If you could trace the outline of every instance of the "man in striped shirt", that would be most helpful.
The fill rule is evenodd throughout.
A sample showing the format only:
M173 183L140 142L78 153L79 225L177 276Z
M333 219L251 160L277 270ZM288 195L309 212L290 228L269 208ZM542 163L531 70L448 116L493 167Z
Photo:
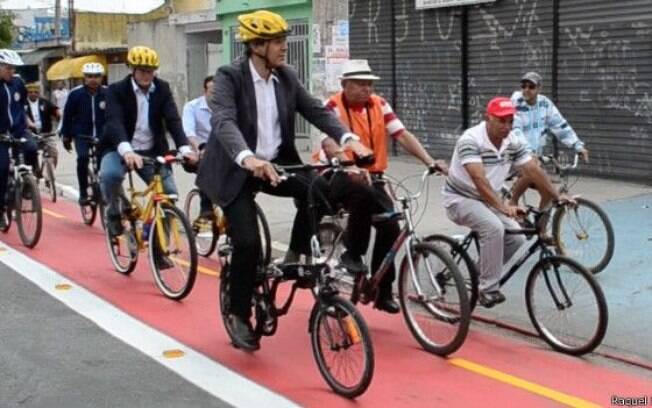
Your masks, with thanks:
M347 209L350 214L344 238L344 243L347 250L342 256L342 262L350 271L360 273L365 269L361 258L367 251L370 239L372 215L393 210L393 202L385 190L381 176L388 166L388 135L399 143L403 148L429 167L435 166L446 172L445 162L437 162L429 155L415 136L407 130L386 101L381 97L373 93L373 83L380 78L372 74L367 60L350 60L345 63L341 77L342 90L330 98L326 103L326 107L335 114L349 130L359 136L361 143L372 151L376 161L365 170L371 174L372 184L368 184L369 177L357 177L350 175L336 176L331 182L329 199ZM376 236L371 267L372 272L376 271L400 232L398 221L386 221L376 226ZM390 313L399 313L399 306L392 298L392 285L395 275L394 267L382 278L375 304L377 309ZM345 160L351 158L333 142L329 144L322 141L323 151L320 156L335 157Z
M443 192L444 204L449 218L457 224L467 226L478 234L480 245L479 276L480 304L489 308L504 301L505 297L498 289L503 266L514 254L523 243L525 239L523 235L506 235L504 229L518 229L519 226L515 219L523 210L502 201L500 194L500 189L513 168L519 169L523 175L528 177L540 190L545 192L555 199L559 199L559 194L550 182L547 176L533 160L522 141L511 131L515 109L509 98L495 97L489 103L486 110L485 121L465 131L456 144Z

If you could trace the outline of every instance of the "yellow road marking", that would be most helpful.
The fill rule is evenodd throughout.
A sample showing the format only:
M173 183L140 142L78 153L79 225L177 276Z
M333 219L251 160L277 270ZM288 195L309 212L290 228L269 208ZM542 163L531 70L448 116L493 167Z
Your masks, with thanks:
M527 391L549 399L570 407L583 408L590 408L601 407L598 404L551 389L502 372L485 366L480 365L464 359L458 358L454 358L448 361L454 365L495 380Z
M45 208L42 208L43 213L51 216L55 218L64 219L68 217L53 211L49 210Z
M200 265L197 266L198 272L199 272L206 275L219 277L219 272L215 270L204 267ZM190 267L190 263L182 259L175 257L171 257L174 261L179 263L186 267Z
M185 354L185 352L181 350L177 349L169 349L171 350L167 350L163 351L163 356L166 358L170 359L183 357Z
M65 283L61 283L63 284L59 284L55 285L55 289L61 291L66 291L72 289L72 285Z

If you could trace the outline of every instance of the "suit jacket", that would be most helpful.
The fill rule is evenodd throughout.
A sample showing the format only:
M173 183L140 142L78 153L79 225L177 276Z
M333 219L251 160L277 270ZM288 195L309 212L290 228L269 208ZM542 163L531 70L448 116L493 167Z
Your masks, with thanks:
M38 100L39 114L40 112L41 127L40 132L44 133L48 133L52 132L53 128L53 122L52 118L56 117L56 113L58 108L52 103L46 99L40 97ZM34 118L28 101L26 98L24 108L27 116L34 124Z
M122 80L109 85L106 92L106 106L104 131L101 137L101 149L105 151L116 150L118 145L123 142L131 142L135 129L138 113L136 96L133 89L131 75L129 75ZM153 153L158 155L166 152L169 148L166 136L166 129L170 133L177 147L189 144L183 129L182 124L169 84L165 81L155 77L154 81L155 89L149 97L149 111L148 116L150 129L154 138Z
M220 67L214 77L214 92L209 104L213 112L211 120L212 130L201 161L196 184L215 203L221 206L226 206L234 200L244 186L249 173L235 162L236 156L241 152L248 149L255 152L257 143L257 115L255 90L248 58L243 57L232 64ZM275 162L282 164L299 164L301 160L295 146L295 113L299 113L316 127L339 142L342 136L348 131L333 114L326 109L321 101L311 96L301 84L295 71L290 66L284 66L274 71L278 79L274 84L281 131L282 142Z

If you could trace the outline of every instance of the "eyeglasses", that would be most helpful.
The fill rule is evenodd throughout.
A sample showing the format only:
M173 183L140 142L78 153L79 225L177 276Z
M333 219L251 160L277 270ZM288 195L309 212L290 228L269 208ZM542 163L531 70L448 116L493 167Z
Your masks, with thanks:
M533 90L537 88L537 85L534 84L529 82L525 82L521 83L521 88L524 89L531 89Z
M88 78L99 78L103 75L97 74L85 74L85 77Z

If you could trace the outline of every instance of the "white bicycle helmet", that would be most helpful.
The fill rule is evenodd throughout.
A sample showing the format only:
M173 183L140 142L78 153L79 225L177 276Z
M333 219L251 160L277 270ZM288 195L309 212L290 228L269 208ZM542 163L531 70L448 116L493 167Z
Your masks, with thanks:
M83 65L82 70L82 72L84 75L88 74L93 75L97 74L102 75L104 75L104 68L102 64L94 62L90 62Z
M17 52L13 50L9 49L0 49L0 63L15 66L20 66L24 65L23 61Z

